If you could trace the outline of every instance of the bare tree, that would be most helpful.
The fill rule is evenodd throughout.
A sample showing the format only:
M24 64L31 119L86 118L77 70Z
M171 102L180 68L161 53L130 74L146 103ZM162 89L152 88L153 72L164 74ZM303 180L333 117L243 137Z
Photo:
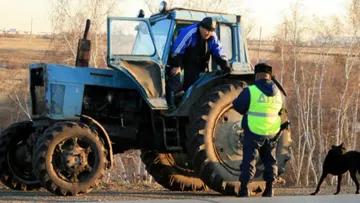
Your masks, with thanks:
M275 53L280 55L281 60L280 77L280 83L284 85L284 81L285 65L285 53L288 41L289 41L288 36L289 29L288 20L286 16L284 16L282 23L276 26L276 32L273 38L273 39L275 46Z
M306 21L306 17L302 13L302 6L299 0L295 4L291 5L291 14L284 16L283 20L277 28L277 32L274 39L276 45L275 49L276 59L280 64L280 81L286 84L287 89L292 93L287 102L288 109L294 116L294 124L293 132L294 137L293 156L291 162L292 174L296 185L310 185L313 179L316 183L318 176L321 172L326 143L326 132L329 120L324 121L324 111L328 112L323 106L330 107L328 100L322 99L325 93L324 84L328 79L326 79L330 63L329 58L336 47L335 36L339 35L340 30L338 19L334 18L329 22L313 17L312 23ZM313 45L308 46L309 40L311 38ZM315 51L316 55L310 54ZM315 153L320 156L314 156Z
M251 10L247 9L243 9L242 5L242 1L226 0L200 0L186 1L170 0L166 1L170 8L180 7L192 9L208 11L221 12L230 13L239 15L244 16L245 34L246 38L248 38L253 30L255 26L255 20L250 17ZM161 1L157 0L144 0L147 8L152 14L160 12L158 10Z
M305 164L305 175L306 183L308 183L308 173L311 163L311 159L314 148L314 143L315 141L312 137L309 131L309 114L311 106L308 100L312 91L304 80L305 79L304 72L304 66L298 64L303 37L306 28L305 19L301 12L302 4L301 6L300 1L297 1L291 5L291 12L289 16L285 16L283 24L286 26L286 34L288 38L291 49L292 57L292 77L291 77L296 97L293 112L296 112L298 117L297 122L297 132L299 136L297 139L297 153L295 153L294 158L297 161L291 162L297 166L295 166L296 172L295 176L296 178L296 184L299 186L302 172L303 164Z
M326 147L324 139L324 116L323 105L324 101L322 97L324 90L324 79L326 75L329 65L329 55L333 52L335 48L338 44L335 40L335 36L339 35L341 29L339 20L337 17L333 17L329 24L329 19L321 19L317 17L314 17L311 32L316 36L316 40L313 45L315 47L321 47L320 51L318 52L318 56L313 59L315 66L315 74L318 78L317 84L317 102L315 103L316 107L316 113L314 113L315 116L313 120L315 122L311 129L317 129L312 132L316 134L317 142L317 150L318 154L316 162L316 169L315 169L318 173L322 173L322 165L326 151L325 152ZM316 185L318 177L316 175L314 178ZM315 82L313 87L315 89ZM316 95L312 95L315 97Z
M339 106L337 109L336 135L336 143L339 144L343 136L342 131L343 121L342 117L344 114L344 106L349 86L350 78L353 72L354 63L353 56L357 57L360 53L355 46L357 45L359 36L360 16L360 1L356 0L352 0L350 4L348 9L347 30L350 35L350 43L349 43L346 55L346 62L344 68L343 75L345 80L345 84L341 93L339 101Z
M240 8L240 4L241 2L230 0L201 0L185 1L169 0L165 2L167 2L170 8L179 7L209 11L224 12L226 12L230 10L235 10L239 8ZM157 0L145 0L145 3L151 13L157 13L158 11L159 5L161 1Z
M87 18L91 20L91 26L89 39L92 39L91 59L90 64L94 67L105 66L106 60L103 53L106 52L106 33L105 29L106 21L106 17L113 12L117 1L115 0L75 0L77 1L69 0L50 0L53 10L51 16L53 31L55 34L53 39L52 48L54 54L54 58L60 60L59 62L74 66L77 52L78 39L82 39L83 35L85 24Z

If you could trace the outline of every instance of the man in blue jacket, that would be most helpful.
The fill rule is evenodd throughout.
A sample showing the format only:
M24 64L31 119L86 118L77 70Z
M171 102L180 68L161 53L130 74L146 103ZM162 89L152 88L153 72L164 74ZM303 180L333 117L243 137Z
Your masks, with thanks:
M167 99L169 111L175 110L174 95L182 90L186 91L200 76L200 74L208 71L208 67L210 56L210 54L221 68L224 74L232 71L227 58L215 32L216 26L216 21L210 17L205 17L200 23L196 23L180 30L178 35L171 47L169 63L170 67L167 72L168 78L166 89ZM184 71L184 83L181 85L180 79L180 75L182 68Z
M239 192L239 197L249 197L248 186L249 183L253 178L256 171L256 158L260 155L265 167L263 177L266 182L266 187L262 196L267 197L273 197L273 190L272 186L277 176L276 146L271 139L280 131L281 121L279 114L283 104L283 99L279 89L271 79L272 71L272 67L265 63L260 63L255 66L255 83L252 85L244 89L240 94L233 102L234 109L243 115L242 122L242 128L244 129L243 158L240 168L241 173L239 179L241 186Z

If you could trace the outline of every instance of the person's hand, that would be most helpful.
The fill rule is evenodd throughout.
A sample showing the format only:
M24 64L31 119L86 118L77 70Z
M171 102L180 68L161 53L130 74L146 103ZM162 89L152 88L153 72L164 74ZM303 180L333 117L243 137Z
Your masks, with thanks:
M174 76L180 73L181 71L180 67L173 67L170 74L172 75L170 76Z
M220 70L216 70L215 73L217 75L225 75L232 72L234 70L230 67L226 67L226 68Z
M290 128L291 124L291 122L292 121L289 120L285 121L285 122L281 124L280 128L282 129L280 130L285 130L286 128L286 130Z

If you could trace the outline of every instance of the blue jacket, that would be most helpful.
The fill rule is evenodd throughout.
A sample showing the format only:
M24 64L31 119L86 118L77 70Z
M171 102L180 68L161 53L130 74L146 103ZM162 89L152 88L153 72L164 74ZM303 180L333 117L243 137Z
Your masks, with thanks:
M248 127L248 120L246 112L249 110L250 102L250 93L249 88L244 88L237 98L233 101L233 105L234 109L242 115L243 115L242 122L242 128L246 131L250 132L249 128ZM262 80L259 80L255 81L254 85L255 85L267 96L274 96L279 90L276 85L275 83L270 80L260 79Z
M197 35L198 27L199 25L200 24L196 23L194 24L184 28L180 29L177 37L171 47L171 51L169 51L173 54L183 54L185 53L185 49L190 46L194 47L197 43L198 40ZM218 57L224 57L226 56L224 51L221 45L215 32L214 31L212 35L207 41L208 45L208 49L211 55Z

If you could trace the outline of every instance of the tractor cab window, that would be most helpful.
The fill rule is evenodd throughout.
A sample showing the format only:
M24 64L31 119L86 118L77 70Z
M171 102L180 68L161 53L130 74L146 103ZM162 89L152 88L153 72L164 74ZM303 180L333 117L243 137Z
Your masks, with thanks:
M111 41L111 53L114 55L153 55L155 52L155 48L153 42L151 38L150 31L145 21L131 21L121 20L119 21L115 21L111 23L111 31L110 35Z
M158 53L159 56L162 57L164 52L165 47L168 37L169 30L171 22L171 21L172 20L166 19L155 22L156 23L152 24L151 29L153 33L155 40L155 45L157 49Z
M220 26L220 42L228 59L231 59L233 55L232 35L232 28L226 25L222 24Z
M238 38L239 43L240 53L240 57L239 61L243 63L247 63L247 54L246 56L245 50L247 50L245 46L247 45L244 42L245 38L244 31L242 27L237 27L237 29L239 40Z

